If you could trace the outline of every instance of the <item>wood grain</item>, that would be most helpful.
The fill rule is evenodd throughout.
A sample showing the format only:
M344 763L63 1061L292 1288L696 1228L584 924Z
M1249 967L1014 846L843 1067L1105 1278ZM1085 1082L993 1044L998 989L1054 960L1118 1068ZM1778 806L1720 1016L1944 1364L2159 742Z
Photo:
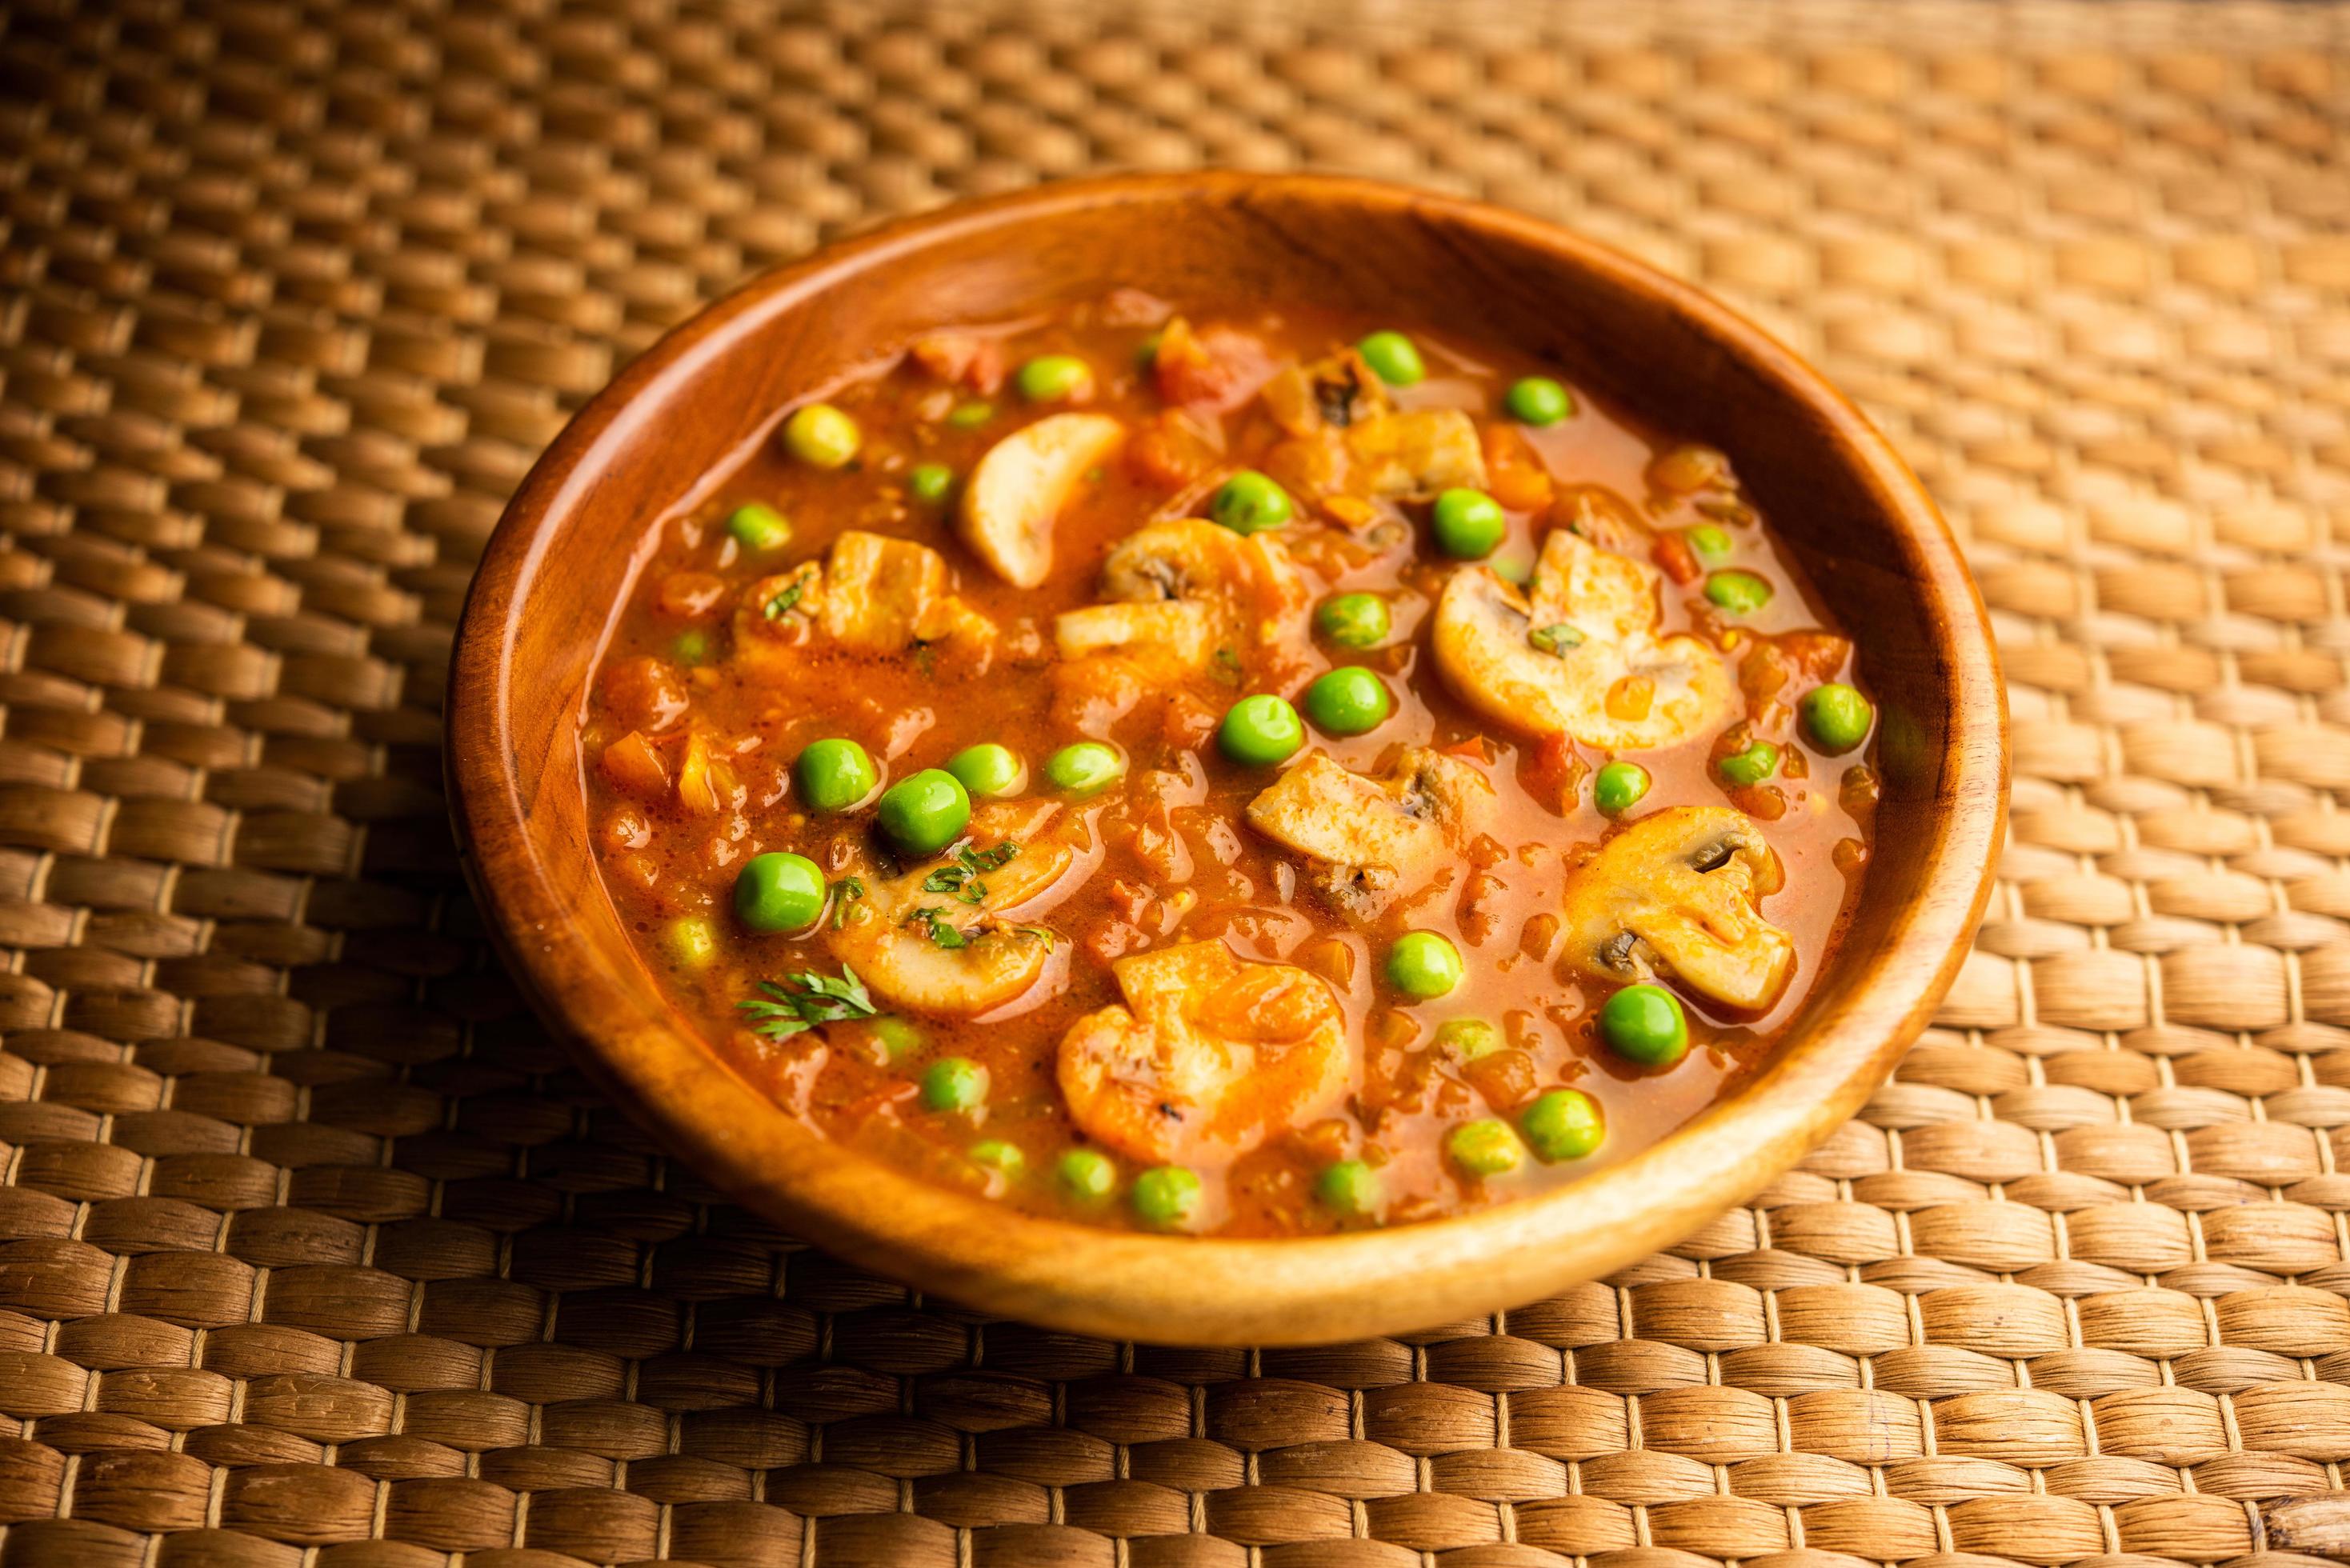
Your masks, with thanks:
M1850 1114L1928 1019L1954 978L1987 894L2005 812L2007 742L2003 698L1982 606L1941 521L1909 472L1858 412L1792 354L1717 303L1606 249L1505 211L1349 179L1203 173L1124 177L1046 187L901 222L754 281L667 337L586 408L526 479L494 537L467 605L452 677L448 768L470 876L518 979L617 1101L737 1198L857 1262L973 1305L1062 1328L1160 1342L1309 1344L1413 1327L1545 1296L1671 1242L1783 1170ZM737 1077L658 992L600 889L577 783L580 696L645 530L770 421L775 407L937 325L993 319L1087 297L1117 284L1205 302L1309 297L1534 350L1646 419L1722 447L1821 590L1842 607L1884 711L1877 852L1850 937L1773 1059L1743 1089L1642 1155L1546 1196L1413 1228L1284 1242L1139 1237L1031 1218L929 1185L821 1141Z

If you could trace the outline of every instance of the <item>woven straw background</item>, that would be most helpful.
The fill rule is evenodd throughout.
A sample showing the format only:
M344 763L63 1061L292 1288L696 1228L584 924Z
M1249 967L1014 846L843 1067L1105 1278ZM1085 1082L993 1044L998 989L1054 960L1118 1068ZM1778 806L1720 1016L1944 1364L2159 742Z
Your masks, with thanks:
M46 4L0 18L0 1563L287 1568L600 1561L964 1565L1850 1563L2307 1561L2350 1550L2350 11L2094 5L1342 7L848 7L775 15L701 1ZM450 635L470 565L530 457L620 359L729 281L870 216L1089 166L1339 165L1489 194L1624 244L1742 301L1868 402L1951 510L1997 613L2017 719L2013 844L1981 948L1940 1022L1856 1122L1756 1202L1616 1280L1494 1320L1313 1353L1164 1352L980 1321L845 1268L719 1203L580 1085L489 961L454 868L434 753Z

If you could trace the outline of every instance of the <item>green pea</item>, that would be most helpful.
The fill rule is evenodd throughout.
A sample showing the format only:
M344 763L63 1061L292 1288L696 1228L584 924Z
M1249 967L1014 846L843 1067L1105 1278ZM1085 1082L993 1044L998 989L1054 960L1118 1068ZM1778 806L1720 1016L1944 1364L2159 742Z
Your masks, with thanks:
M681 967L700 968L708 965L716 956L716 938L709 922L698 917L683 917L673 921L664 929L663 940L673 961Z
M1029 359L1015 372L1015 384L1024 397L1035 402L1080 400L1091 395L1094 379L1089 366L1081 358L1066 355L1046 355Z
M1001 798L1015 795L1026 785L1026 766L1018 754L1000 743L982 742L962 750L949 760L945 769L962 783L971 797Z
M672 644L673 652L678 659L688 663L695 663L706 657L709 649L709 638L701 630L689 630L681 634Z
M1734 550L1734 540L1727 530L1716 524L1708 524L1693 526L1686 530L1685 536L1692 550L1701 561L1711 565L1728 559Z
M1132 1201L1137 1213L1145 1222L1158 1228L1174 1228L1187 1223L1196 1213L1204 1192L1200 1176L1186 1168L1172 1165L1151 1168L1138 1175L1132 1187Z
M867 1027L880 1044L889 1060L896 1062L921 1048L927 1039L918 1025L901 1016L886 1014L870 1019Z
M1504 409L1514 420L1541 428L1558 423L1574 412L1575 405L1572 395L1563 384L1549 378L1527 377L1513 382L1504 395Z
M1544 1092L1523 1114L1519 1124L1525 1141L1539 1159L1547 1163L1585 1158L1598 1148L1605 1138L1604 1118L1598 1104L1588 1095L1569 1087Z
M870 795L878 782L878 772L868 753L859 743L848 739L831 738L816 741L802 752L795 765L795 780L803 797L813 810L834 813L845 812L858 806Z
M1472 489L1458 488L1443 491L1436 500L1430 515L1436 544L1447 556L1464 560L1482 559L1492 554L1506 535L1508 523L1501 506L1487 494Z
M1515 1169L1523 1162L1524 1148L1509 1125L1497 1117L1485 1117L1455 1127L1447 1136L1445 1146L1448 1156L1463 1172L1480 1178L1497 1176Z
M909 493L914 499L926 504L937 504L944 499L951 487L955 477L952 470L944 464L926 462L917 465L909 471L907 481Z
M1534 571L1533 564L1521 558L1513 557L1492 563L1490 569L1504 580L1523 588L1531 582Z
M1387 687L1369 670L1350 666L1332 670L1315 680L1305 693L1305 711L1318 728L1333 735L1352 736L1365 733L1383 723L1392 713L1392 700Z
M1742 786L1759 784L1773 775L1780 763L1780 748L1772 742L1757 740L1742 751L1721 759L1718 766L1722 776L1732 784Z
M1399 331L1379 330L1364 337L1357 345L1357 352L1384 382L1396 386L1411 386L1422 380L1427 373L1419 350L1409 337Z
M1820 747L1833 755L1854 749L1865 740L1876 718L1872 706L1864 695L1848 684L1835 681L1816 687L1802 699L1799 709L1806 730Z
M879 800L877 817L883 831L900 846L911 853L923 855L938 853L963 833L971 815L970 797L962 783L953 774L936 768L923 770L889 786Z
M1743 615L1758 610L1769 603L1773 595L1773 587L1766 580L1753 573L1739 569L1725 569L1710 572L1704 586L1704 596L1718 607L1731 614Z
M972 430L987 422L993 417L995 411L991 402L981 400L968 400L956 404L946 416L946 421L950 426L961 430Z
M1451 1054L1462 1063L1473 1062L1503 1049L1506 1042L1502 1031L1490 1022L1477 1017L1450 1020L1439 1028L1434 1037L1437 1047Z
M1622 988L1608 998L1599 1013L1599 1031L1604 1043L1618 1056L1645 1066L1665 1066L1678 1062L1687 1052L1690 1044L1685 1012L1675 994L1656 984L1641 983Z
M793 413L784 425L783 439L787 451L794 456L815 466L827 469L840 469L855 458L861 443L860 431L853 418L835 406L820 402L804 406Z
M1378 595L1364 591L1336 596L1322 602L1315 613L1316 629L1329 641L1342 647L1361 649L1376 647L1390 634L1392 620L1387 601Z
M1325 1168L1316 1179L1315 1190L1322 1202L1336 1213L1348 1216L1376 1215L1383 1203L1382 1183L1377 1172L1365 1160L1352 1158L1339 1161Z
M986 1096L989 1081L988 1070L966 1057L946 1057L935 1063L923 1074L919 1090L921 1104L931 1110L949 1112L969 1110L980 1105Z
M1062 1187L1073 1196L1084 1201L1094 1202L1106 1199L1115 1189L1118 1171L1113 1161L1097 1151L1076 1147L1066 1152L1056 1165L1056 1176Z
M1218 488L1209 505L1211 519L1238 534L1247 535L1276 527L1290 522L1295 514L1295 502L1286 491L1269 476L1253 470L1244 470L1232 475Z
M1243 698L1228 710L1218 732L1219 747L1226 757L1243 765L1267 766L1277 764L1291 757L1303 743L1305 729L1294 706L1277 695L1263 693Z
M811 860L795 853L778 852L758 855L744 864L734 883L733 902L738 919L754 930L772 932L797 930L813 924L822 914L827 895L824 872Z
M1651 780L1648 771L1639 764L1620 761L1607 763L1600 768L1595 779L1594 799L1598 810L1606 815L1616 816L1638 805L1648 791Z
M1075 742L1055 752L1045 763L1045 775L1055 788L1069 794L1082 796L1096 794L1125 775L1128 761L1117 748L1099 742Z
M755 553L766 553L781 548L789 543L793 534L789 522L777 509L765 504L754 502L738 506L728 517L726 526L732 537L746 550Z
M1429 999L1443 996L1458 986L1464 975L1464 963L1455 944L1440 934L1428 931L1410 931L1399 939L1390 949L1386 964L1387 977L1395 989L1415 998Z
M985 1139L972 1145L967 1153L975 1163L1000 1172L1008 1177L1017 1177L1025 1166L1024 1155L1017 1145L1000 1139Z

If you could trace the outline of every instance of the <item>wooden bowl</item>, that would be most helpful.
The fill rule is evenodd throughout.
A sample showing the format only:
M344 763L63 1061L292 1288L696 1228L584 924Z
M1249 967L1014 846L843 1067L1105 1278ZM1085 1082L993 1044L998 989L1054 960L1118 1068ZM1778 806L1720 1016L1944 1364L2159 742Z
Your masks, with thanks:
M1051 185L901 221L754 280L670 334L587 406L530 472L495 532L470 595L452 678L449 768L473 884L518 980L596 1080L668 1147L741 1201L849 1260L972 1306L1072 1331L1155 1342L1312 1344L1422 1327L1541 1298L1670 1244L1782 1173L1851 1114L1928 1020L1960 966L1988 892L2005 814L2005 707L1984 610L1946 527L1914 477L1862 415L1794 355L1711 298L1600 246L1507 211L1349 179L1208 172ZM1643 1153L1549 1193L1425 1224L1305 1240L1236 1241L1123 1233L1032 1217L910 1177L815 1136L736 1075L650 978L601 887L583 806L580 735L584 692L655 520L691 499L790 400L937 326L1000 319L1086 298L1123 284L1179 300L1314 300L1538 352L1665 431L1720 446L1857 641L1861 671L1881 699L1883 795L1873 861L1849 935L1770 1061L1737 1091Z

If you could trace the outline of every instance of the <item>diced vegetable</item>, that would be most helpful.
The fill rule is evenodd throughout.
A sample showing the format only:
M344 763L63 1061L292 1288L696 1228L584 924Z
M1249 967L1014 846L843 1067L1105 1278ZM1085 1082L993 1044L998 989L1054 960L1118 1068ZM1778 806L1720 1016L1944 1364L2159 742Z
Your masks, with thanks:
M1298 750L1304 742L1303 724L1295 708L1283 698L1268 693L1243 698L1229 709L1218 732L1219 748L1227 758L1244 766L1272 766L1285 761Z
M820 402L801 407L785 421L782 437L787 452L801 461L824 469L841 469L855 459L861 444L861 433L854 419L832 404Z
M1464 965L1457 947L1439 933L1412 930L1398 940L1389 950L1386 969L1388 982L1406 996L1422 999L1439 998L1458 987L1464 974Z

